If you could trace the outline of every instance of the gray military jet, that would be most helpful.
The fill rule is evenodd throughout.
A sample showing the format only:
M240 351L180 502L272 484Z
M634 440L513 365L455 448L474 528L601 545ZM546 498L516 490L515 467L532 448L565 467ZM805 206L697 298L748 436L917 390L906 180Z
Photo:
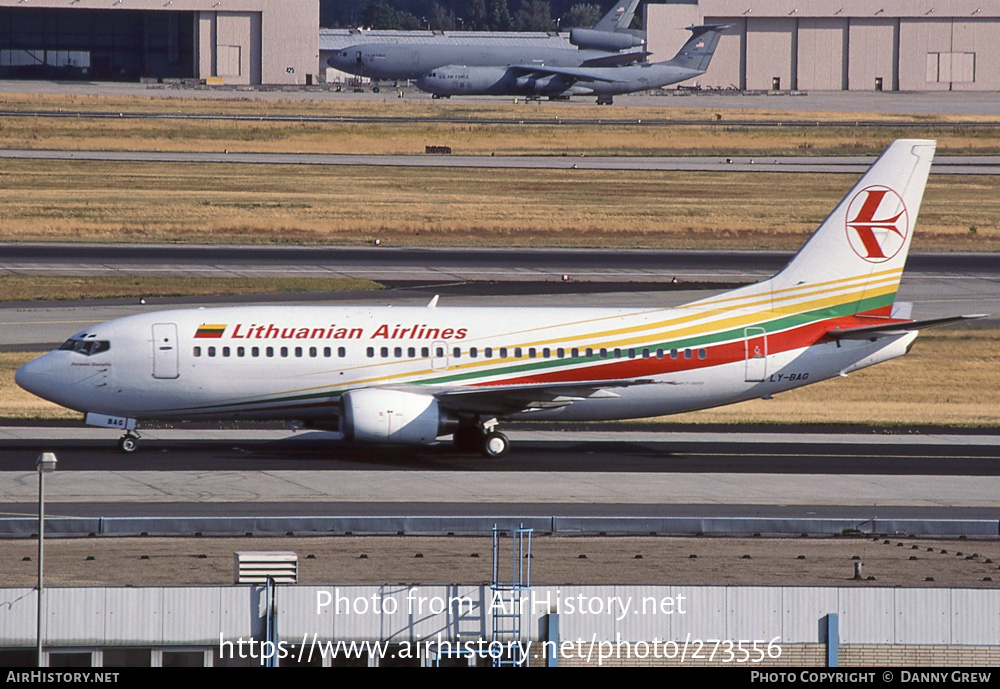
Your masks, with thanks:
M646 43L642 37L628 30L639 0L621 0L593 28L571 29L570 42L575 48L524 44L518 45L486 39L464 39L459 35L436 36L424 42L414 43L399 43L383 42L359 44L343 48L327 60L329 66L347 73L370 78L374 81L396 81L417 79L438 67L457 64L471 66L504 66L531 63L562 67L603 66L629 64L646 56L645 51L632 49L641 47Z
M449 65L432 70L417 80L417 87L437 98L457 95L493 95L560 98L567 98L573 95L597 95L597 104L612 104L614 95L656 88L683 81L704 73L708 67L722 32L729 25L703 25L687 27L694 33L673 59L663 62L607 67L568 67L546 64L522 64L507 66L479 66Z

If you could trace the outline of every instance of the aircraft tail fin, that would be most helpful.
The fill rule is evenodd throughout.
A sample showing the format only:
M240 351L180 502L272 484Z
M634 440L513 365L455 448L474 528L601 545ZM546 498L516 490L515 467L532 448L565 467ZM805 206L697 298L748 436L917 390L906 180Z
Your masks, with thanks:
M769 281L776 296L784 291L799 291L802 285L827 286L835 290L842 286L853 289L857 297L857 313L877 308L887 314L891 308L907 256L937 142L926 140L897 140L888 147L824 221L782 271Z
M716 49L722 33L730 25L701 25L687 27L693 34L668 63L675 66L702 72L707 70Z
M893 317L893 306L933 158L936 142L928 140L897 140L888 147L820 225L785 267L771 279L693 303L700 307L710 304L725 308L769 308L772 312L789 315L810 312L825 318L856 315Z
M639 0L620 0L613 8L592 27L595 30L612 32L621 29L628 29L632 21Z

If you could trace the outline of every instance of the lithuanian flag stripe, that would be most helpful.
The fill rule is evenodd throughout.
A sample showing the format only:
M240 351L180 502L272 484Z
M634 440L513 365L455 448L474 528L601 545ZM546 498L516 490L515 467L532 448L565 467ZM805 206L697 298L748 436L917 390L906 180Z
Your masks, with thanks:
M223 335L227 326L226 324L201 324L198 328L195 334L194 338L221 338Z

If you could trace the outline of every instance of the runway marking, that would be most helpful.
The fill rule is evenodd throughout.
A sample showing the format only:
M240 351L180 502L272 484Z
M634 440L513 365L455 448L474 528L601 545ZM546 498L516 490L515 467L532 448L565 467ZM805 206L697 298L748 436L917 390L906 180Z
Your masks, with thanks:
M769 457L778 458L801 457L812 459L817 458L831 458L840 460L851 459L929 459L958 460L962 459L971 460L997 460L997 457L978 455L946 455L932 454L914 455L892 454L820 454L808 452L796 453L749 453L743 454L733 453L676 452L675 455L689 457L726 457L731 458L748 457Z

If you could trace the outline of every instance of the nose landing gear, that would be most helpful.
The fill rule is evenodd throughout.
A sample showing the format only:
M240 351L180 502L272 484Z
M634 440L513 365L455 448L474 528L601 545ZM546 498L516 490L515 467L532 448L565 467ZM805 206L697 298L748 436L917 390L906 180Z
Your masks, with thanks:
M133 453L138 449L139 443L139 437L138 433L132 432L127 432L119 439L118 444L119 449L122 453L129 454Z

